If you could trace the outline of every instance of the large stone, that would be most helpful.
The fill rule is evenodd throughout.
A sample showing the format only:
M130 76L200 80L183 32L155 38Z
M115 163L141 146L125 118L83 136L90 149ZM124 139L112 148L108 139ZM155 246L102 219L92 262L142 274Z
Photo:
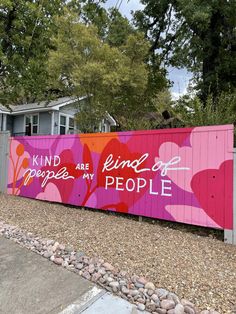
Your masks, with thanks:
M190 314L195 314L196 312L193 307L186 305L185 304L184 309L185 313Z
M59 250L63 250L61 251L65 250L65 245L61 244L59 244L59 248L58 246Z
M63 261L62 266L66 268L69 266L68 262L67 261Z
M113 282L115 280L113 278L108 276L107 278L106 276L106 281L109 283ZM105 277L105 276L104 275L104 277Z
M63 261L64 262L63 258L57 257L53 260L54 263L58 265L62 265Z
M59 243L57 242L55 242L52 248L53 253L54 252L58 249L59 245Z
M166 309L158 308L154 311L156 311L156 313L161 314L166 314L167 312L167 310Z
M145 285L145 289L150 290L155 290L155 285L151 282L147 282Z
M156 304L152 302L146 302L146 309L149 311L153 312L156 308Z
M69 259L71 263L72 262L77 260L76 259L75 255L71 255Z
M122 293L125 293L123 294L128 295L130 292L130 290L124 286L122 286L121 289Z
M90 280L91 278L91 276L89 272L88 271L84 271L82 274L82 275L85 279Z
M139 293L139 291L135 289L136 290L130 290L130 295L134 297L138 295Z
M115 281L111 281L109 284L110 287L113 288L119 288L119 282Z
M120 285L121 286L125 286L126 285L126 281L125 280L121 280L119 281Z
M83 267L84 267L82 263L77 263L75 266L75 268L79 270L83 269Z
M166 289L160 288L158 289L156 289L155 292L159 298L161 300L165 299L165 297L166 299L169 293Z
M47 251L42 255L46 258L50 258L53 254L53 252L49 251Z
M152 296L152 295L154 292L154 290L149 289L147 292L148 296Z
M184 306L182 304L178 304L176 305L174 311L175 309L175 314L184 314Z
M100 279L101 275L101 274L97 272L98 273L94 273L92 276L92 281L95 282L96 282Z
M139 303L145 304L145 299L141 298L140 296L137 300L138 304Z
M103 266L107 271L113 271L114 269L114 268L111 264L107 263L104 263Z
M157 295L156 294L152 294L151 299L155 302L159 302L159 299Z
M144 286L145 286L145 285L148 281L143 277L139 277L137 280L138 283Z
M145 309L145 305L141 303L139 303L137 307L139 309L137 310L144 311Z
M168 299L172 300L176 303L174 304L179 304L180 302L180 300L176 294L172 293L168 293L167 298Z
M162 300L160 304L161 304L161 308L168 310L175 308L175 302L172 300L164 299L166 300Z
M94 273L95 269L94 265L92 264L90 264L88 270L89 273L92 274Z
M131 275L131 280L134 284L138 279L139 277L137 275L133 275L132 277Z
M102 275L105 275L106 273L106 271L104 267L100 267L102 268L99 268L98 272Z

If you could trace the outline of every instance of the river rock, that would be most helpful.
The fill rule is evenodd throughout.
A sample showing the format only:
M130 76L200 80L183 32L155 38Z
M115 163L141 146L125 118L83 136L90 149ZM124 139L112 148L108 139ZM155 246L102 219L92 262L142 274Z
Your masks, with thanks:
M175 302L172 300L164 299L166 300L162 300L160 304L161 304L161 308L166 309L164 310L169 310L175 308Z
M155 290L155 285L151 282L147 282L145 285L145 289L150 290Z
M75 268L79 270L83 269L83 267L84 267L82 263L77 263L75 266Z
M156 313L161 314L166 314L167 312L167 310L166 309L158 308L154 311L156 311Z
M145 305L141 303L140 302L137 306L138 310L143 311L145 310Z
M161 288L157 289L156 288L155 292L159 298L161 300L165 299L165 297L166 299L169 292L165 289Z
M130 290L130 295L134 297L138 295L139 295L139 291L137 290Z
M114 268L111 264L107 263L104 263L103 266L107 271L113 271L114 269Z
M91 276L89 272L88 271L84 271L82 274L82 275L85 279L90 280L91 278Z
M63 258L59 257L56 257L53 261L54 263L58 265L62 265L63 261L64 262Z
M146 302L146 309L149 311L153 312L156 308L156 304L152 302Z
M184 309L185 313L190 314L195 314L196 313L193 307L186 305L185 304Z
M153 295L152 293L151 299L155 302L159 302L159 300L158 296L154 293Z
M148 296L152 296L154 292L154 290L149 289L147 292Z
M121 289L122 293L125 293L123 294L128 295L130 292L130 290L124 286L122 286Z
M119 288L119 282L115 281L111 281L109 284L110 287L115 288Z
M137 280L138 283L142 285L143 285L143 288L145 286L148 281L143 277L139 277Z
M47 251L42 255L46 258L50 258L53 254L53 252L49 251Z
M176 305L174 311L175 309L175 314L184 314L184 306L182 304L178 304Z

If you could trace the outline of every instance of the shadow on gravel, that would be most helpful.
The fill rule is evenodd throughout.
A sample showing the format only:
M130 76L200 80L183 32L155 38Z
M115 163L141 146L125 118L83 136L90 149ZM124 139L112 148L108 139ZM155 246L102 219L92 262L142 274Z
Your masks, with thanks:
M174 230L178 230L183 232L195 234L199 236L206 237L214 238L220 241L224 241L224 230L210 228L204 227L185 224L183 223L166 221L158 219L145 217L141 216L141 221L150 224L155 224L165 228L169 228ZM135 221L139 220L139 216L134 215L130 214L127 214L116 212L105 210L96 209L87 207L81 207L65 204L64 204L66 207L76 209L81 209L91 211L99 212L103 211L104 215L109 215L120 216L126 219L134 220Z
M210 228L198 226L190 225L182 223L176 222L172 222L158 219L141 216L141 221L150 224L154 225L155 224L160 226L164 228L169 228L174 230L178 230L183 232L195 234L199 236L213 238L223 242L224 240L224 230ZM139 221L139 216L128 214L121 213L107 210L96 209L87 207L81 207L68 204L53 202L51 202L43 200L39 200L37 199L36 201L46 203L62 205L68 208L71 208L79 210L87 210L93 212L97 212L101 213L102 212L106 215L112 215L135 221Z

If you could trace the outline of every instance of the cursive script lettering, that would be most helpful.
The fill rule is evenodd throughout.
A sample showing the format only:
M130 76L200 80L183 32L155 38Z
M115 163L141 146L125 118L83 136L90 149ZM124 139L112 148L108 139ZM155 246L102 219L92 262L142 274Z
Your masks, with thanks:
M62 167L61 169L56 172L52 170L48 170L44 171L41 170L29 169L24 173L23 177L25 178L24 183L26 186L30 179L35 177L38 178L43 178L43 180L41 186L43 187L47 184L48 180L53 179L59 180L61 179L66 180L71 179L75 179L74 176L70 176L68 172L66 167Z
M176 167L175 165L179 164L181 161L181 157L179 156L175 156L170 160L168 162L164 162L160 160L155 163L152 167L153 168L144 168L143 164L147 159L149 155L148 153L144 153L139 159L132 160L134 161L128 160L120 160L122 159L119 155L117 159L114 159L113 154L110 154L107 158L103 166L102 172L106 171L108 172L113 170L116 169L132 168L133 169L135 173L140 173L146 171L150 171L157 172L159 169L160 171L161 176L166 176L169 170L170 171L190 170L190 168L186 167Z

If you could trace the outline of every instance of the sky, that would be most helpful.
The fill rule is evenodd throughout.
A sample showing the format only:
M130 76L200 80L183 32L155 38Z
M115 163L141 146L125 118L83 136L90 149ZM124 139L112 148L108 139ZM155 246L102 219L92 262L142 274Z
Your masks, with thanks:
M172 67L168 69L169 74L168 76L169 80L173 82L173 86L171 88L171 93L173 98L175 99L182 95L186 93L189 81L191 79L192 75L185 69L178 69ZM128 18L128 19L132 19L132 15L131 13L132 9L134 11L142 9L143 7L139 0L107 0L107 1L104 6L107 8L116 6L117 7L118 7L122 14Z

